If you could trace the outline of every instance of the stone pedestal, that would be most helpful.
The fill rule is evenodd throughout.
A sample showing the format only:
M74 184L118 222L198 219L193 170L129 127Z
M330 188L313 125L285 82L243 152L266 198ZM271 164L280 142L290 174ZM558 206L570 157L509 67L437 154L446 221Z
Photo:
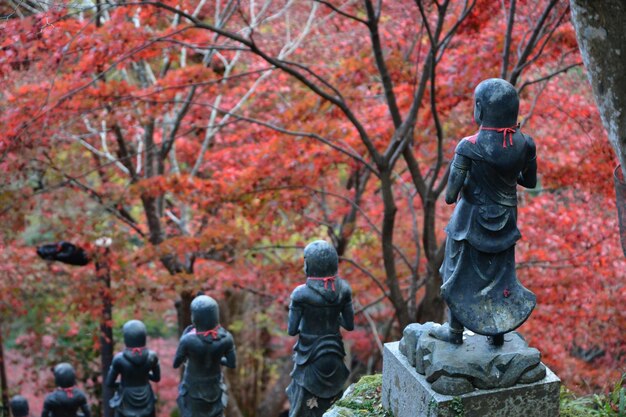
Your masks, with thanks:
M559 401L560 379L546 367L546 376L538 382L526 384L519 384L506 388L477 390L458 396L452 396L439 394L432 390L431 385L423 375L418 374L415 368L399 350L399 342L384 344L382 399L383 406L392 412L394 417L509 417L513 416L534 417L559 417Z

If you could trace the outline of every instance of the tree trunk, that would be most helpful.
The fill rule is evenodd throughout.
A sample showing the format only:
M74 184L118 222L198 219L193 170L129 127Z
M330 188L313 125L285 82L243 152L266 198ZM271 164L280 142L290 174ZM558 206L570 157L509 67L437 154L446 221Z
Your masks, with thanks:
M99 255L95 264L96 272L96 278L100 287L100 296L102 304L100 322L100 341L101 369L103 386L102 387L102 403L103 417L112 417L112 411L110 407L109 402L113 395L113 390L104 384L105 379L113 359L113 350L114 344L112 326L112 308L111 285L111 280L109 260L109 247L104 247Z
M605 128L608 134L609 141L615 150L621 165L624 176L626 178L626 32L623 27L626 20L626 2L622 0L570 0L572 18L584 64L593 89L593 93Z
M187 326L191 324L191 312L190 305L194 298L194 294L190 291L186 290L182 290L180 294L180 300L176 301L175 306L177 311L178 325L178 334L180 338L184 330Z
M0 410L0 416L5 417L9 417L9 398L7 377L5 365L4 353L2 333L2 329L0 325L0 384L1 398L2 404Z
M411 323L408 312L408 306L403 296L399 285L395 263L396 262L394 246L394 235L395 219L397 211L393 195L392 187L391 172L381 170L380 177L384 208L382 231L382 249L383 259L387 280L387 284L391 301L394 307L400 328L404 328Z
M438 271L429 267L428 276L425 286L425 294L418 308L416 321L420 323L431 321L438 323L442 323L444 320L445 305L442 297L441 296L441 278Z

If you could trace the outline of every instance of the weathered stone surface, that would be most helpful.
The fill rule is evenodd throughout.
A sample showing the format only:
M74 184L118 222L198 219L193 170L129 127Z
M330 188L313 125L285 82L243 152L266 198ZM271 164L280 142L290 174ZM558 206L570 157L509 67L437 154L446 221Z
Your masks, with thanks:
M441 393L448 395L460 395L474 390L474 388L470 382L466 378L450 377L452 376L443 375L436 380L432 385L432 389L436 392Z
M429 331L434 324L433 322L429 322L424 324L416 323L409 324L403 331L403 337L400 343L400 350L407 358L407 359L412 366L415 366L416 357L415 357L417 345L417 342L420 337L422 333Z
M541 363L535 367L528 370L522 375L518 381L520 383L526 384L531 383L538 381L542 379L546 376L546 367Z
M417 372L425 375L427 381L433 384L433 389L441 394L457 395L471 391L475 388L483 389L502 388L513 386L518 382L530 383L542 379L545 375L545 370L540 361L540 353L537 349L529 347L521 335L516 332L506 333L504 345L496 347L489 344L486 337L467 332L464 335L464 342L460 346L436 339L428 334L428 330L439 324L428 323L423 325L410 325L404 330L405 348L408 362L416 368ZM460 382L459 378L464 378L468 383ZM413 353L410 346L415 346ZM442 377L448 377L439 382Z
M529 384L520 384L507 388L484 390L477 390L458 396L443 395L434 391L423 375L418 374L398 348L399 342L385 344L383 363L383 383L382 387L383 405L396 417L455 417L459 415L466 417L509 417L513 416L534 417L559 417L559 399L560 379L545 367L546 375L542 380Z

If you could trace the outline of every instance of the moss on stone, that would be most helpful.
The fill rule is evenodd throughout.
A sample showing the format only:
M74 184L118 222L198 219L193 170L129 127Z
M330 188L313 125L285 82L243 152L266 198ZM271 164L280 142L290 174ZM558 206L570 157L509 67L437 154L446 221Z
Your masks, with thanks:
M383 409L381 401L382 381L382 374L363 376L359 381L348 388L344 397L335 403L325 415L327 417L393 417L391 413ZM561 391L560 408L560 417L623 417L619 410L625 407L623 380L619 382L611 395L594 395L582 397L577 397L564 387ZM453 409L458 417L464 415L460 399L456 399L457 407Z
M363 376L357 383L350 387L346 395L340 400L336 402L333 408L336 408L335 415L337 416L372 417L392 417L390 413L383 409L381 402L382 374Z

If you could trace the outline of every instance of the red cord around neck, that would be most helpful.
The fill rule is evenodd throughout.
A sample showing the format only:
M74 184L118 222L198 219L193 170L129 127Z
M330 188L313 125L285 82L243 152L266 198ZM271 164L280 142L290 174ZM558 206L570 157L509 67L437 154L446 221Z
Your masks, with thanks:
M198 332L195 328L194 330L195 334L203 336L205 336L205 337L210 335L214 340L217 340L218 338L218 331L220 327L219 323L215 328L205 331L201 332Z
M503 147L507 148L507 135L509 135L509 145L513 147L513 135L517 130L519 128L519 124L515 126L509 127L486 127L482 126L481 125L480 130L486 130L491 131L502 132L503 134Z
M74 386L66 388L59 387L59 389L65 392L68 398L73 398L73 392Z
M336 290L335 283L335 279L338 277L335 275L336 276L322 277L307 277L308 280L314 280L323 281L324 283L324 289L328 289L328 283L332 284L331 285L331 289L334 291Z
M145 348L146 347L127 347L126 349L130 351L134 355L142 354L142 353Z

